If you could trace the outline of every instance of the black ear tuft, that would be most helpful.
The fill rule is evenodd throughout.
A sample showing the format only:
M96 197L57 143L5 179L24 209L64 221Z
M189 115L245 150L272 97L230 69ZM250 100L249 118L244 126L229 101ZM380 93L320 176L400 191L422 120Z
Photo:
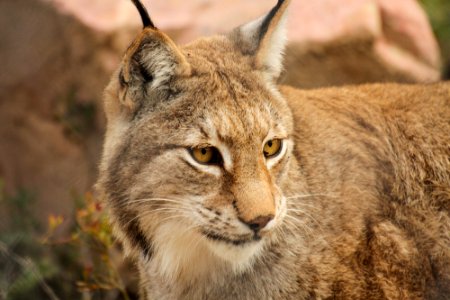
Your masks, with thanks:
M275 7L272 8L270 12L266 15L261 25L259 33L259 39L257 40L261 41L263 39L267 32L269 28L270 24L272 20L275 16L277 12L278 12L285 1L286 0L278 0L278 1Z
M145 7L141 2L140 0L132 0L133 3L136 7L139 12L140 15L143 23L143 27L145 28L149 28L156 29L156 28L151 19Z
M253 21L243 25L232 31L228 36L242 54L247 55L254 56L256 68L264 72L269 80L273 80L278 78L282 70L283 54L286 43L286 31L287 9L291 0L278 0L276 5L265 15Z

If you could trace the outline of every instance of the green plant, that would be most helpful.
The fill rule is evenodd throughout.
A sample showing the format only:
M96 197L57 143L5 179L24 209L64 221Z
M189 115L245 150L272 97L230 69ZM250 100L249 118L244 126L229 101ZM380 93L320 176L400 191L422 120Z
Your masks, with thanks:
M94 101L83 101L79 100L77 88L73 87L69 91L65 98L61 99L57 111L56 118L64 127L65 132L68 136L77 140L82 140L82 137L87 135L92 132L92 129L95 128L95 119L97 111L97 108Z
M82 196L73 196L77 206L72 217L66 219L61 216L49 215L47 227L41 226L33 216L35 197L29 190L21 189L13 195L7 195L3 190L3 184L0 179L0 208L10 216L7 223L0 224L0 299L9 299L13 300L30 299L30 294L35 299L106 299L111 300L132 298L121 278L118 268L121 263L122 257L114 241L106 215L100 202L89 193Z
M120 275L114 259L117 250L112 234L110 225L102 206L101 202L93 197L91 193L85 193L87 194L78 202L82 204L77 209L75 220L77 225L71 236L71 243L75 244L82 252L87 253L88 260L85 260L83 264L83 279L77 282L79 290L90 292L98 290L118 290L124 299L130 299Z
M448 65L450 62L450 1L446 0L421 0L420 2L427 13L429 17L431 25L440 45L443 58L444 62L444 65ZM448 73L450 70L447 70Z
M29 299L29 295L32 294L37 298L54 299L58 299L53 290L48 284L46 280L57 273L57 269L53 263L50 255L43 248L39 246L38 240L39 224L32 216L32 208L35 198L32 192L20 188L15 195L7 195L4 191L3 186L3 182L0 181L0 208L10 216L7 221L3 220L2 229L0 232L0 294L2 299Z

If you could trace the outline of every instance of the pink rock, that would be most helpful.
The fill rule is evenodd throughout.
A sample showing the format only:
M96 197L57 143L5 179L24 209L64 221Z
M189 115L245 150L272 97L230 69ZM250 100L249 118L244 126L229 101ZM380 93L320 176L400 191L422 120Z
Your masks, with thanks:
M319 1L292 1L291 20L289 24L291 45L288 50L286 76L282 82L305 88L353 83L394 81L405 82L428 82L440 80L440 55L437 43L425 14L419 5L415 0L401 0L397 1L379 0L323 0Z
M404 49L409 52L417 58L432 66L439 68L440 61L438 45L433 35L432 30L425 13L416 0L399 0L395 1L387 0L378 0L380 7L383 24L384 34L386 40L400 48Z
M380 34L380 23L377 14L377 5L373 1L367 0L322 0L318 1L293 1L291 5L289 29L289 33L290 41L304 43L328 43L336 40L349 38L352 36L375 36Z

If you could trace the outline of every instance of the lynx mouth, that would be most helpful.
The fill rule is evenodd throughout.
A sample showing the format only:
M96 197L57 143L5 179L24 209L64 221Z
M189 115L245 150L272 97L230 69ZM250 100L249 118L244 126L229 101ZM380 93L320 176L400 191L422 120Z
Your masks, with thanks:
M255 234L252 236L248 238L236 239L232 239L210 231L202 231L203 235L205 236L209 239L215 241L223 242L229 244L231 244L235 246L239 246L242 245L256 242L261 240L261 236Z

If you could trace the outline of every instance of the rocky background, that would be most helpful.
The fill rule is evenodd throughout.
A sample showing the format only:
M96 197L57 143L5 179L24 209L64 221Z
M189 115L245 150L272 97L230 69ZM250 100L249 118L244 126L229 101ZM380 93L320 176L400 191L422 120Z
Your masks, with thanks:
M31 215L41 223L46 222L50 214L70 216L73 212L76 198L90 190L96 178L104 125L101 99L103 89L120 60L121 55L140 29L140 18L129 0L1 0L0 5L0 181L4 194L12 197L24 195L35 200ZM373 82L436 82L448 72L445 67L450 59L450 4L448 0L319 0L311 1L293 0L290 11L289 32L289 44L286 54L286 69L279 82L305 88ZM274 0L145 0L155 24L179 43L187 43L197 37L225 32L266 12L275 4ZM0 232L10 230L11 219L22 218L0 204Z

